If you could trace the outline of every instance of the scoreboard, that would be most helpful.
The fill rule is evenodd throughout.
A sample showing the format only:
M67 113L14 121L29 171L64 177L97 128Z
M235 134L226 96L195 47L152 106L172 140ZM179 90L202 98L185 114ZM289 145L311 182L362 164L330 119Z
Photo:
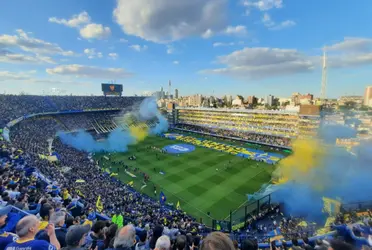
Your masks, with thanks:
M102 83L102 90L105 96L109 95L120 96L122 95L123 89L123 85L119 84L116 84Z

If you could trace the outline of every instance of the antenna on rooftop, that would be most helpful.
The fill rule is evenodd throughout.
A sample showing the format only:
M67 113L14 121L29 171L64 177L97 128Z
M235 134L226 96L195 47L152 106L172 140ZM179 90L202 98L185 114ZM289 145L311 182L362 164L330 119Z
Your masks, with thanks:
M327 79L327 60L326 47L324 47L323 50L323 61L322 74L321 91L321 99L324 101L326 99L326 95Z

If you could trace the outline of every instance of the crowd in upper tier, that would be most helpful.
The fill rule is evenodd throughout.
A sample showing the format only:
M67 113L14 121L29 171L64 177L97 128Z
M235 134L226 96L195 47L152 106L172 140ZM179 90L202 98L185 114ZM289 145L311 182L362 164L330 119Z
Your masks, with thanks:
M93 96L42 96L20 95L0 95L0 128L2 128L10 121L25 115L38 113L53 112L71 110L103 109L111 108L112 109L122 109L133 105L142 101L145 97L115 97Z

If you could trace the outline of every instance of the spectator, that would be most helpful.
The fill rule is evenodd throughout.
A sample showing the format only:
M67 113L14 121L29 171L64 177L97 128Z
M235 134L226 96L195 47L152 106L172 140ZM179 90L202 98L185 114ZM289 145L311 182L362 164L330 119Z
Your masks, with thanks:
M28 195L22 194L20 195L19 195L17 200L19 201L13 205L21 210L29 210L27 202L28 197L26 196Z
M116 233L118 229L118 226L115 224L111 224L105 233L105 239L104 241L105 249L108 248L113 248L113 245Z
M235 250L235 248L232 241L224 234L220 232L214 232L210 234L209 234L203 241L201 245L201 250Z
M158 225L154 228L153 233L153 234L151 238L150 243L149 245L150 249L155 249L156 241L157 243L158 238L162 236L164 227L160 225Z
M248 239L247 239L243 241L241 248L241 250L256 250L258 249L258 245L254 242Z
M41 218L41 222L40 225L39 230L43 230L44 229L48 226L49 222L49 218L50 218L54 211L54 209L50 204L46 203L44 203L41 207L39 214Z
M354 249L352 245L346 243L339 240L332 240L330 243L330 245L329 250L352 250Z
M159 237L156 242L155 249L156 250L170 250L171 246L171 243L169 237L165 235L164 235L160 237Z
M136 250L144 250L148 249L147 240L147 231L145 230L138 232L139 240L140 241L136 244L135 249Z
M175 248L177 250L184 250L186 248L186 244L187 240L185 235L178 235L176 239Z
M22 249L35 250L49 250L60 249L60 245L56 237L55 233L55 229L53 224L49 224L45 229L50 239L50 243L43 240L34 240L35 236L39 229L40 222L35 215L28 215L21 219L18 223L16 227L16 234L20 237L16 241L7 245L6 250Z
M63 227L65 223L65 213L61 211L58 212L54 213L53 213L49 221L50 223L55 225L55 233L58 240L61 246L61 247L65 247L66 245L65 239L67 231L64 227L63 229ZM37 235L39 236L35 237L40 240L44 240L48 242L50 242L49 238L46 232L44 231L41 233Z
M106 225L107 224L103 221L98 221L93 224L93 225L90 233L87 235L85 244L86 246L90 246L94 249L95 249L97 245L98 249L99 250L104 250L105 246L104 241L104 229Z
M14 242L17 238L17 236L13 234L8 232L4 232L1 228L3 228L6 224L7 217L11 210L12 209L11 206L6 206L8 207L1 208L0 211L0 250L4 250L6 246L10 243Z
M81 247L85 244L85 239L87 235L90 230L90 226L88 225L83 226L81 225L73 225L68 229L65 240L66 242L66 247L62 248L62 250L85 250L88 248L86 248Z
M197 250L199 249L200 241L200 236L195 236L194 238L193 236L192 249L193 250Z
M128 225L119 230L117 236L115 237L114 244L114 248L110 249L113 250L131 250L134 245L135 245L136 241L135 236L136 238L136 231L133 225Z

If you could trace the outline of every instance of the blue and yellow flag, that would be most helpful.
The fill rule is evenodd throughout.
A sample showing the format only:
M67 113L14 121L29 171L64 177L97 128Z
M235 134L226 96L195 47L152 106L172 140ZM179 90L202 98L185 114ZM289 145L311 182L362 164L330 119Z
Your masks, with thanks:
M101 196L98 196L98 198L96 204L96 209L98 212L102 212L103 210L103 205L101 201Z
M166 202L166 198L165 194L161 191L160 196L160 203L163 204Z
M333 215L338 213L340 212L341 202L337 200L325 197L323 197L323 204L324 204L323 208L323 212L330 214L328 215Z
M176 207L177 210L181 210L180 202L178 200Z

